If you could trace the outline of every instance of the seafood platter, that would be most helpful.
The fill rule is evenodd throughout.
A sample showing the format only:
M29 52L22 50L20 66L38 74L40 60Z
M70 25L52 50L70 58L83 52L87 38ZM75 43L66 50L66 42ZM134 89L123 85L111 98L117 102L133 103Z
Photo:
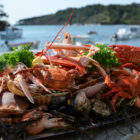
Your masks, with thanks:
M125 115L132 117L139 115L140 101L139 95L140 93L140 65L139 61L140 53L140 48L126 45L112 45L108 46L104 44L97 44L93 46L92 44L85 44L78 46L72 43L71 35L66 31L64 35L63 41L59 38L60 43L46 43L45 49L34 54L30 49L31 45L23 46L20 48L16 48L12 51L1 55L0 60L0 137L6 139L31 139L53 136L75 132L77 130L84 128L84 130L90 129L117 122L125 119ZM49 55L48 51L54 51L55 55Z

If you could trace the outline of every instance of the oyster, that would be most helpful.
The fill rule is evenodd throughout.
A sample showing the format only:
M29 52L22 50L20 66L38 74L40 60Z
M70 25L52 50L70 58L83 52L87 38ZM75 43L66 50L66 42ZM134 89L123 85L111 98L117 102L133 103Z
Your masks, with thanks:
M110 116L112 113L111 108L110 110L109 106L106 106L108 105L100 100L95 99L91 99L91 101L92 111L96 112L96 113L101 115L105 117Z

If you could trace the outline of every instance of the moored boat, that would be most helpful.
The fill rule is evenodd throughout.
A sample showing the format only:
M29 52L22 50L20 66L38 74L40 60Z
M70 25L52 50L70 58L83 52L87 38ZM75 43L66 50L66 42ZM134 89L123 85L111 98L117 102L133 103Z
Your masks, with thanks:
M138 26L131 26L130 29L126 30L128 29L123 28L119 29L118 32L113 35L111 39L112 40L118 41L119 40L127 40L135 38L139 38L140 36L140 27Z
M11 26L10 27L6 27L4 33L3 31L0 35L1 39L7 40L11 40L19 38L23 37L22 36L22 29L16 28L18 27Z
M23 45L28 45L32 44L31 50L32 49L38 49L39 47L40 41L32 41L28 42L25 42L12 44L7 44L7 47L11 50L15 47L19 47Z

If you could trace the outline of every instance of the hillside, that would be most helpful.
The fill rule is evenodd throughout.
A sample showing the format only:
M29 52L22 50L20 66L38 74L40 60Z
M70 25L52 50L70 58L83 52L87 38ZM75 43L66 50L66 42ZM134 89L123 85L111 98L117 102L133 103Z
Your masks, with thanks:
M99 5L93 5L80 8L76 8L72 17L70 24L74 24L78 23L83 24L92 24L96 23L105 24L140 24L140 4L122 5L110 5L106 6L98 4ZM19 20L18 24L23 25L58 25L63 24L67 21L70 14L72 10L72 8L69 8L69 9L58 11L58 12L54 14L46 15L38 17L34 17L26 19L23 19Z

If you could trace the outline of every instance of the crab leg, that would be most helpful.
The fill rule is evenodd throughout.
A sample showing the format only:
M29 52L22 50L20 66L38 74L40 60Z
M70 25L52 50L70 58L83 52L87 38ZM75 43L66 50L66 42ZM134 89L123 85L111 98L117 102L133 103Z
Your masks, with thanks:
M33 99L29 90L25 81L21 75L17 75L17 78L19 82L19 84L25 95L28 99L30 102L34 104L34 99Z
M29 72L33 70L33 68L29 68L29 69L22 70L17 72L16 74L23 73L24 72L25 73L26 71L26 74L28 77L32 82L40 87L42 87L46 92L51 93L53 93L48 89L41 83L39 79L38 79L30 73ZM37 66L41 67L41 65L37 65L33 67L35 68L39 67ZM42 68L44 68L43 65ZM45 67L45 69L46 69L46 68Z
M105 78L106 74L107 75L105 71L100 65L97 61L87 56L83 56L85 57L81 57L80 60L79 60L82 65L82 66L87 67L89 63L90 62L97 67L103 77Z
M107 75L105 71L100 65L98 62L93 59L89 58L92 63L96 66L97 66L98 69L103 77L105 77Z
M52 92L48 89L36 78L32 75L33 74L28 73L28 78L35 84L41 87L47 92L51 94Z
M76 60L72 58L64 57L50 56L49 55L50 61L51 59L52 64L57 65L69 66L76 67L76 68L80 74L80 75L84 75L86 72L85 68L83 68L85 67L80 64L82 63L80 63ZM49 59L47 57L43 56L41 58L44 64L48 64L49 63Z
M111 102L112 109L113 109L115 113L116 111L115 107L114 107L116 102L119 96L120 97L129 99L133 98L132 97L129 93L121 91L119 93L115 94Z
M88 50L91 48L86 46L81 46L69 44L57 43L53 43L50 49L71 49L69 50L76 49L83 49ZM47 43L46 45L47 49L49 47L51 43Z

